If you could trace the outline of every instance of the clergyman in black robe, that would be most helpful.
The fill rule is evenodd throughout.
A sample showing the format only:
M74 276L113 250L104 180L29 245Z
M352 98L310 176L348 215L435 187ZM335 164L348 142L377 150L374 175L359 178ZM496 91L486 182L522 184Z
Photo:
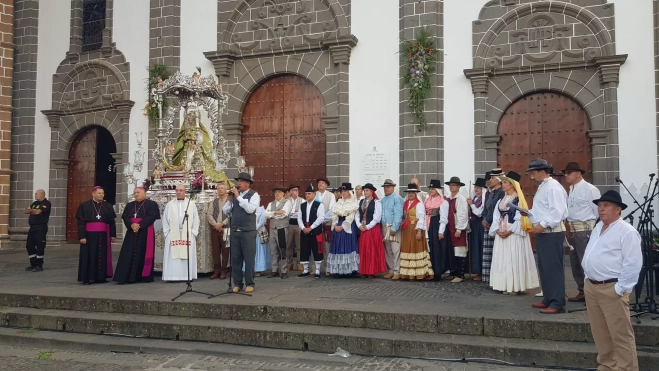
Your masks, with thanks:
M103 283L113 275L112 262L112 248L111 243L116 241L116 227L115 223L116 215L111 204L104 201L104 190L100 187L94 187L92 194L92 200L86 201L79 205L76 215L78 227L78 237L80 241L80 249L78 273L78 281L84 284L97 283Z
M154 222L160 218L159 206L156 202L146 199L146 193L144 187L136 187L134 193L135 201L128 203L123 211L122 219L126 227L124 238L113 280L119 283L152 282L154 269L155 239Z

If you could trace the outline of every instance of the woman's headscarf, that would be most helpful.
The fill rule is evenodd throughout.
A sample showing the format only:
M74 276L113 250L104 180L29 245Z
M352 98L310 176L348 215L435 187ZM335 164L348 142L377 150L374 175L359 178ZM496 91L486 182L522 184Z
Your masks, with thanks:
M523 209L528 210L528 205L526 201L523 193L520 186L519 182L513 179L506 177L501 178L507 181L513 185L519 201L519 207ZM522 216L521 220L521 224L522 230L529 232L533 231L532 225L528 216Z

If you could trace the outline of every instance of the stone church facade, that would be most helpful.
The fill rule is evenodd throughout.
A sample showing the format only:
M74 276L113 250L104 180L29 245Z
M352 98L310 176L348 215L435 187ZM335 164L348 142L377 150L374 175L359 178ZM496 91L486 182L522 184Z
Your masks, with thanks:
M387 177L404 187L413 176L423 183L456 175L472 181L489 169L505 164L509 170L524 171L523 164L533 157L555 158L558 171L566 158L580 158L590 167L589 178L602 189L617 188L617 175L640 190L659 160L659 90L647 86L658 83L652 73L659 68L657 1L583 0L397 0L202 0L191 2L179 0L52 0L14 0L13 43L7 43L6 57L15 44L13 79L13 98L11 113L11 164L3 164L4 133L0 145L0 238L23 243L28 225L23 213L37 188L44 188L53 204L50 240L69 241L71 201L84 196L92 179L111 183L116 205L125 203L132 188L121 178L121 165L131 161L137 146L135 132L149 133L149 122L141 112L146 102L146 66L158 63L191 74L197 66L223 83L230 97L224 124L227 141L241 145L265 194L271 185L307 182L324 175L336 186L343 182L358 184ZM401 42L415 38L423 27L433 35L439 54L424 111L426 128L419 130L408 105L409 90L400 77L407 67L397 53ZM4 176L11 177L7 209L3 209ZM87 170L75 164L92 155L96 168ZM507 149L511 142L532 143L516 152ZM517 108L525 101L538 104L538 111ZM100 153L100 137L113 144ZM92 128L99 131L94 138L81 136ZM135 176L146 179L151 165ZM570 126L578 116L582 126ZM560 147L576 137L571 147ZM377 166L368 163L377 157Z

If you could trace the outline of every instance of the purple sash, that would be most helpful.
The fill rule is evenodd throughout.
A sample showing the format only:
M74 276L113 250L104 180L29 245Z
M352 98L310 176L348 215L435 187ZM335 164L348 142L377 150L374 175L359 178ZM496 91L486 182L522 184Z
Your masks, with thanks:
M110 232L110 225L106 223L100 222L90 222L86 224L86 232L95 232L100 233L105 232L107 237L107 277L113 277L112 254L112 248Z
M142 273L142 277L146 277L150 276L153 266L155 246L155 231L154 226L152 223L147 229L147 237L145 258L144 265ZM131 218L131 223L139 223L143 218Z

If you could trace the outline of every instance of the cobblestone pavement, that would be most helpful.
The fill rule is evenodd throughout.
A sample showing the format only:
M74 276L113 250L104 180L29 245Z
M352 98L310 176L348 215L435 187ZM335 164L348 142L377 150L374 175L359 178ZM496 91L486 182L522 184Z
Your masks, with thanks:
M463 363L391 358L353 357L343 360L335 361L329 356L326 362L317 360L313 361L295 359L297 351L281 351L281 359L270 360L253 357L234 358L187 354L173 355L157 355L114 353L82 352L18 347L2 347L0 351L0 370L61 371L85 371L89 370L118 371L147 370L171 371L180 370L206 370L211 371L246 370L275 371L301 370L346 371L463 371L542 371L542 369L505 366L477 363Z

